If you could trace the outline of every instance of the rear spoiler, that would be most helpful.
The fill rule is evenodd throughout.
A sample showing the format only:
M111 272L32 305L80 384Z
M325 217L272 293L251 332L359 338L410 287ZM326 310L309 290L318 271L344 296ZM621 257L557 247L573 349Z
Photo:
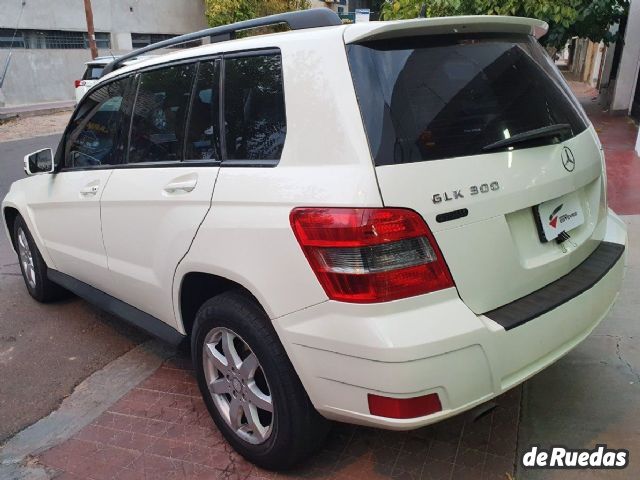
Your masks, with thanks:
M344 40L347 44L374 40L427 35L470 33L514 33L531 35L538 39L548 32L548 24L541 20L523 17L483 15L484 16L466 16L446 17L380 22L361 23L352 25L345 29Z

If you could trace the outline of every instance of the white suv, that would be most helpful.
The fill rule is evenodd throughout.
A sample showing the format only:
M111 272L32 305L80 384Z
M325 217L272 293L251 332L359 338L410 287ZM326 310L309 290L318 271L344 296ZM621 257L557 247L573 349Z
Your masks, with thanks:
M76 104L79 103L88 90L98 82L102 75L104 67L113 61L116 57L98 57L95 59L85 63L85 71L81 79L74 81Z
M217 426L241 455L266 468L287 468L315 449L327 431L328 419L398 430L417 428L463 412L517 385L570 351L592 331L610 309L622 284L627 237L624 224L607 206L603 152L595 131L550 58L535 40L547 27L542 21L509 17L460 17L345 25L324 9L247 22L180 37L215 35L220 42L176 52L112 71L93 87L78 106L53 160L49 149L24 159L29 178L14 183L2 206L7 231L17 251L29 293L40 302L56 299L64 288L175 344L189 337L200 389ZM287 22L291 31L233 40L236 30Z

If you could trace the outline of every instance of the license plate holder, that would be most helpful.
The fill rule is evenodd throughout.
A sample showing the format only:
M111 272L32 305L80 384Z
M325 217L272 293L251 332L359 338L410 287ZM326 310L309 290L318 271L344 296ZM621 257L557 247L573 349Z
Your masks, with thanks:
M578 192L573 192L558 198L544 202L534 207L534 217L536 221L541 242L546 243L556 239L561 232L568 232L580 226L584 223L584 215Z

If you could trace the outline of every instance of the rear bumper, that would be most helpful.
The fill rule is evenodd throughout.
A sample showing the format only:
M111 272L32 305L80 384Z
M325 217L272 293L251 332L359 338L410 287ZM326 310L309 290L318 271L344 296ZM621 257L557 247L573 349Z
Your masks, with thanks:
M319 412L331 419L398 430L418 428L467 410L517 385L560 358L587 337L608 312L617 297L624 274L625 252L607 272L588 289L522 325L508 330L488 317L471 312L452 289L386 304L370 305L353 305L329 301L274 320L275 327L313 403ZM402 420L373 416L368 412L367 393L403 398L438 393L444 410L428 416ZM626 246L627 240L624 223L611 212L609 216L605 241Z

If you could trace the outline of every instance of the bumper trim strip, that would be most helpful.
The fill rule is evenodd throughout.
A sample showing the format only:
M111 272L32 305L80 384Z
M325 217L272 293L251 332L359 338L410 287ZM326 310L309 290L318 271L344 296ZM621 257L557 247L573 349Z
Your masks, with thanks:
M566 275L544 287L532 293L510 303L485 313L484 316L496 322L508 330L515 328L548 312L567 302L588 290L601 280L618 261L624 252L625 246L620 244L603 241L586 260Z

